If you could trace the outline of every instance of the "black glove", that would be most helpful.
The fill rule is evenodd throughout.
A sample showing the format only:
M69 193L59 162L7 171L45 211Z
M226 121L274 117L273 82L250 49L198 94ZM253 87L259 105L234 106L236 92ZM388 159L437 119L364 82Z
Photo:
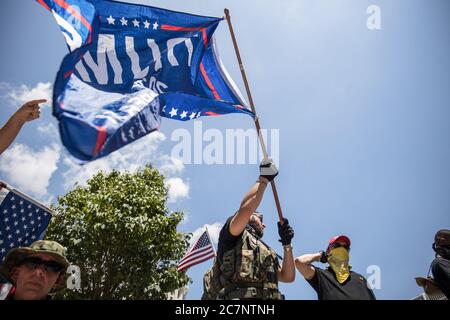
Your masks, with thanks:
M277 168L272 159L268 158L262 160L260 166L260 176L261 176L269 180L269 182L273 180L278 174L279 173Z
M321 250L320 253L321 253L320 262L322 263L326 263L328 262L326 253L324 252L326 251Z
M290 226L287 218L283 218L283 222L282 226L280 222L278 222L278 232L281 239L279 240L282 244L283 246L291 244L291 241L294 236L294 231L291 226Z

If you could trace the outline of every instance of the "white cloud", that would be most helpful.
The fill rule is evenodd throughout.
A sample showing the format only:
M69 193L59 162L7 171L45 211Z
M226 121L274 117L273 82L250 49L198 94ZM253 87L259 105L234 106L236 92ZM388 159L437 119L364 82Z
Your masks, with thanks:
M212 224L206 224L201 227L197 228L193 233L193 235L190 241L192 242L196 240L204 231L206 226L208 228L208 232L215 246L217 247L220 231L223 227L223 223L217 222L216 222Z
M189 185L186 183L180 178L176 177L177 178L171 178L167 179L165 183L169 190L169 202L176 202L178 199L187 198L189 193Z
M179 173L181 173L184 169L184 165L182 159L177 158L169 156L170 155L162 155L159 160L163 163L159 166L160 171L165 174L168 175Z
M175 177L174 174L180 173L184 170L184 166L181 160L165 155L158 154L157 150L159 146L166 138L164 134L159 131L156 131L112 153L104 158L80 165L70 156L65 156L63 161L67 168L63 173L64 186L65 190L69 190L76 182L81 185L85 185L86 181L99 171L107 173L114 169L134 172L143 167L146 163L150 162L162 172L168 176L165 181L165 185L169 188L169 202L173 203L181 199L189 197L189 185L179 177Z
M73 158L69 156L64 156L64 164L68 167L63 174L64 186L65 190L71 189L76 181L81 185L84 185L86 181L99 171L107 173L114 169L121 170L126 170L132 172L136 171L148 162L155 162L153 161L157 156L158 145L166 139L165 135L158 130L112 153L106 157L81 165L75 162Z
M61 148L58 144L53 144L38 151L34 151L28 146L20 144L16 144L4 152L0 158L0 171L6 178L8 183L26 193L30 193L42 199L48 197L47 190L51 178L53 174L57 169L57 164L60 157L60 152Z
M37 131L43 135L50 137L57 137L59 134L57 127L52 123L48 123L46 124L42 124L37 127Z
M183 225L187 225L185 224L189 223L190 219L190 213L188 211L184 210L183 212L184 214L183 219L180 224Z
M5 82L0 82L0 98L8 98L9 94L13 89L11 85L9 83Z
M11 99L21 105L26 102L31 100L38 99L46 99L47 103L45 104L51 105L52 97L52 84L49 82L40 82L34 87L29 87L26 85L22 85L18 88L10 88L10 92L8 92L7 97ZM7 87L9 85L2 84Z

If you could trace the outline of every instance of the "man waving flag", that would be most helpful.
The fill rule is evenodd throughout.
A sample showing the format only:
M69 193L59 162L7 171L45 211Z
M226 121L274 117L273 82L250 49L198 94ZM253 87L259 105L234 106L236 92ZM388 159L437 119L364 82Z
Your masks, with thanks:
M88 161L103 157L129 143L159 128L161 120L160 116L183 121L194 119L203 116L214 116L230 113L243 113L254 116L245 106L244 100L219 59L213 34L222 18L199 16L146 6L102 0L36 0L52 12L63 33L70 52L63 60L54 85L53 100L53 115L59 119L59 127L63 143L72 155L83 161Z
M215 250L214 248L207 229L203 233L199 238L180 261L177 269L179 272L184 271L188 268L194 265L198 264L216 256Z

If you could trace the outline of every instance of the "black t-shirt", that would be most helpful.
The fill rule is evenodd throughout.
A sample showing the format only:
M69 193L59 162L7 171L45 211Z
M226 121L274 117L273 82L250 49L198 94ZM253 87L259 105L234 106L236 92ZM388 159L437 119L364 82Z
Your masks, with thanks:
M450 299L450 260L440 257L436 257L438 258L434 259L431 265L432 274L434 279L435 284L441 289L448 299Z
M217 253L220 261L222 261L223 254L227 251L233 248L240 237L240 235L238 236L234 236L230 233L229 228L230 223L233 216L232 216L227 219L227 220L225 224L221 230L219 236L218 245L218 249Z
M315 274L312 279L306 281L312 286L317 293L319 300L376 300L372 290L368 288L366 279L361 275L355 272L351 271L348 279L341 284L337 280L334 273L331 268L326 269L324 270L314 266L315 270Z

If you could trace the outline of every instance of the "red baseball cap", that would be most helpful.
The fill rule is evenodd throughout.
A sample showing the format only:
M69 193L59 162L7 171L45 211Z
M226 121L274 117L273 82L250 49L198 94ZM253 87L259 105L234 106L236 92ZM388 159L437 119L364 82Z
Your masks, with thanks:
M350 239L347 236L343 235L339 235L341 236L335 236L331 238L329 242L329 246L330 246L337 242L341 242L345 243L349 248L351 244L351 243Z

